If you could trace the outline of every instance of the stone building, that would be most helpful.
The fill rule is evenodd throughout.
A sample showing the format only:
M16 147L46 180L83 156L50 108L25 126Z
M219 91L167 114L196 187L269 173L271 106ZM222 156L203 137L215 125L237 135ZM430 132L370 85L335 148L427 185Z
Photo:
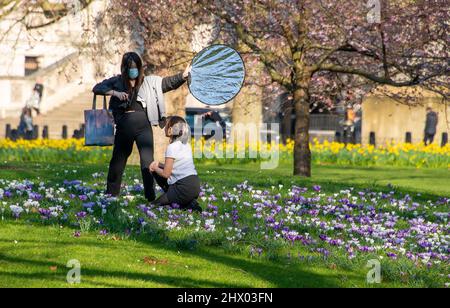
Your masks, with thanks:
M431 107L434 111L438 112L439 120L436 137L434 143L441 144L443 133L450 134L450 106L444 102L440 96L435 93L418 88L414 89L412 88L407 90L411 93L420 97L415 104L403 104L385 95L380 91L375 91L368 95L364 100L362 106L363 111L362 116L362 139L363 143L368 143L371 132L375 133L376 144L382 144L388 142L404 142L406 139L406 133L411 133L411 142L415 143L420 142L424 139L424 133L426 114L426 108ZM385 88L382 92L389 91L393 93L400 90L394 88Z
M0 90L2 94L0 105L0 118L17 117L30 95L36 81L42 82L45 86L42 109L45 113L78 96L86 91L87 87L93 83L95 75L92 63L81 58L79 52L79 47L83 42L83 26L92 21L93 17L105 7L105 1L96 1L85 10L72 12L57 22L46 27L33 30L26 30L22 24L17 22L18 16L13 13L0 20L0 33L4 34L0 43L0 51L3 55L0 59Z

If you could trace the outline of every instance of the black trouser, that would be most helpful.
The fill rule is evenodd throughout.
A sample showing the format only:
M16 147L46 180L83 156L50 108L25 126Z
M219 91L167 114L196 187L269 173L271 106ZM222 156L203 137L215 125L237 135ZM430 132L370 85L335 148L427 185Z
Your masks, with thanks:
M174 204L178 204L182 208L186 208L194 201L199 197L200 191L200 183L199 179L197 175L192 175L182 179L171 185L169 185L167 179L153 172L154 179L155 178L158 185L162 188L165 193L158 198L154 203L154 204L158 206L162 206Z
M154 154L153 131L145 112L133 112L115 116L116 126L116 132L112 160L111 158L107 182L107 194L115 196L119 196L123 173L128 159L132 152L134 142L136 142L140 156L140 162L146 200L151 201L155 200L154 181L153 177L148 167L154 159Z
M434 140L435 134L426 133L425 131L424 143L425 145L432 144Z

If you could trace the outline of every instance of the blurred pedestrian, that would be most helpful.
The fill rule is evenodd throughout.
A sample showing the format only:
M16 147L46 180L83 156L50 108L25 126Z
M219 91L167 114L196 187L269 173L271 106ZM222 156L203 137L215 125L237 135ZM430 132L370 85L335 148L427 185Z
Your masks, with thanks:
M32 139L33 131L33 125L32 112L30 108L24 107L21 114L20 119L19 127L18 128L18 132L20 137L26 139Z
M438 122L438 115L431 107L427 107L426 112L427 110L426 118L424 134L424 145L428 145L433 143L437 128Z
M362 129L362 109L360 104L356 104L354 108L355 112L354 125L354 140L356 144L361 144L362 140L361 141Z
M356 113L352 106L348 105L346 109L344 125L344 142L347 143L355 143L354 132L355 127Z
M40 80L37 80L32 91L32 93L30 97L26 102L26 107L30 109L31 110L35 110L38 115L40 114L40 107L42 99L44 86L43 85Z

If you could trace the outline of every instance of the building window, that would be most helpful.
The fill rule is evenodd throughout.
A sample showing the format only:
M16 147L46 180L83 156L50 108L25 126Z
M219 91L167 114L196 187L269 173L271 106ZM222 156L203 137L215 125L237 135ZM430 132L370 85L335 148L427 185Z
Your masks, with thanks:
M25 76L26 76L30 75L39 70L39 58L34 56L26 56L25 59Z

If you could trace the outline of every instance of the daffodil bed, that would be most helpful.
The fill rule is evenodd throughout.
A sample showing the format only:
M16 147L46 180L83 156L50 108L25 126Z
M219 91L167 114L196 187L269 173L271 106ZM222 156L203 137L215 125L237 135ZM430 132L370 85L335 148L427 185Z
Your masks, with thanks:
M435 144L428 146L421 144L393 143L376 146L368 145L357 145L329 142L320 143L316 140L311 143L312 163L320 165L358 166L390 166L424 168L450 168L450 144L442 147ZM16 142L0 138L0 161L41 162L59 162L63 163L74 162L80 162L93 164L100 163L108 163L111 156L112 147L84 147L84 140L69 139L65 140L41 140L30 141L20 140ZM193 142L193 147L202 151L208 161L221 164L237 163L241 164L263 160L262 158L242 158L222 158L218 153L226 157L226 152L229 147L225 144L216 144L202 140L198 143ZM294 142L290 140L285 144L279 144L279 154L281 162L292 162ZM234 153L263 150L269 153L274 145L252 145L246 144L244 148L234 145ZM196 160L201 163L205 158Z
M290 177L288 168L282 167L274 171L255 171L255 166L241 167L198 166L203 183L200 202L204 209L202 215L179 210L176 205L166 208L154 208L142 198L142 186L137 168L128 168L123 193L118 199L103 195L106 166L39 164L1 164L0 169L0 229L0 286L48 284L65 287L65 259L78 259L85 267L85 286L307 286L347 286L446 287L450 281L449 262L450 218L449 207L450 183L447 170L421 171L414 169L391 169L397 176L391 185L369 185L370 179L385 174L386 170L367 169L365 178L356 183L345 179L339 183L326 181L330 176L348 178L352 172L339 174L337 169L317 167L317 176L310 180L302 180ZM368 262L381 262L381 284L367 284ZM416 182L399 188L394 182L416 177ZM432 177L443 188L437 196L435 188L427 185Z
M39 162L68 163L72 162L89 163L106 163L111 157L111 147L88 147L84 146L84 140L78 139L56 140L41 139L29 141L21 139L16 141L12 141L7 139L0 139L0 161L33 162Z

